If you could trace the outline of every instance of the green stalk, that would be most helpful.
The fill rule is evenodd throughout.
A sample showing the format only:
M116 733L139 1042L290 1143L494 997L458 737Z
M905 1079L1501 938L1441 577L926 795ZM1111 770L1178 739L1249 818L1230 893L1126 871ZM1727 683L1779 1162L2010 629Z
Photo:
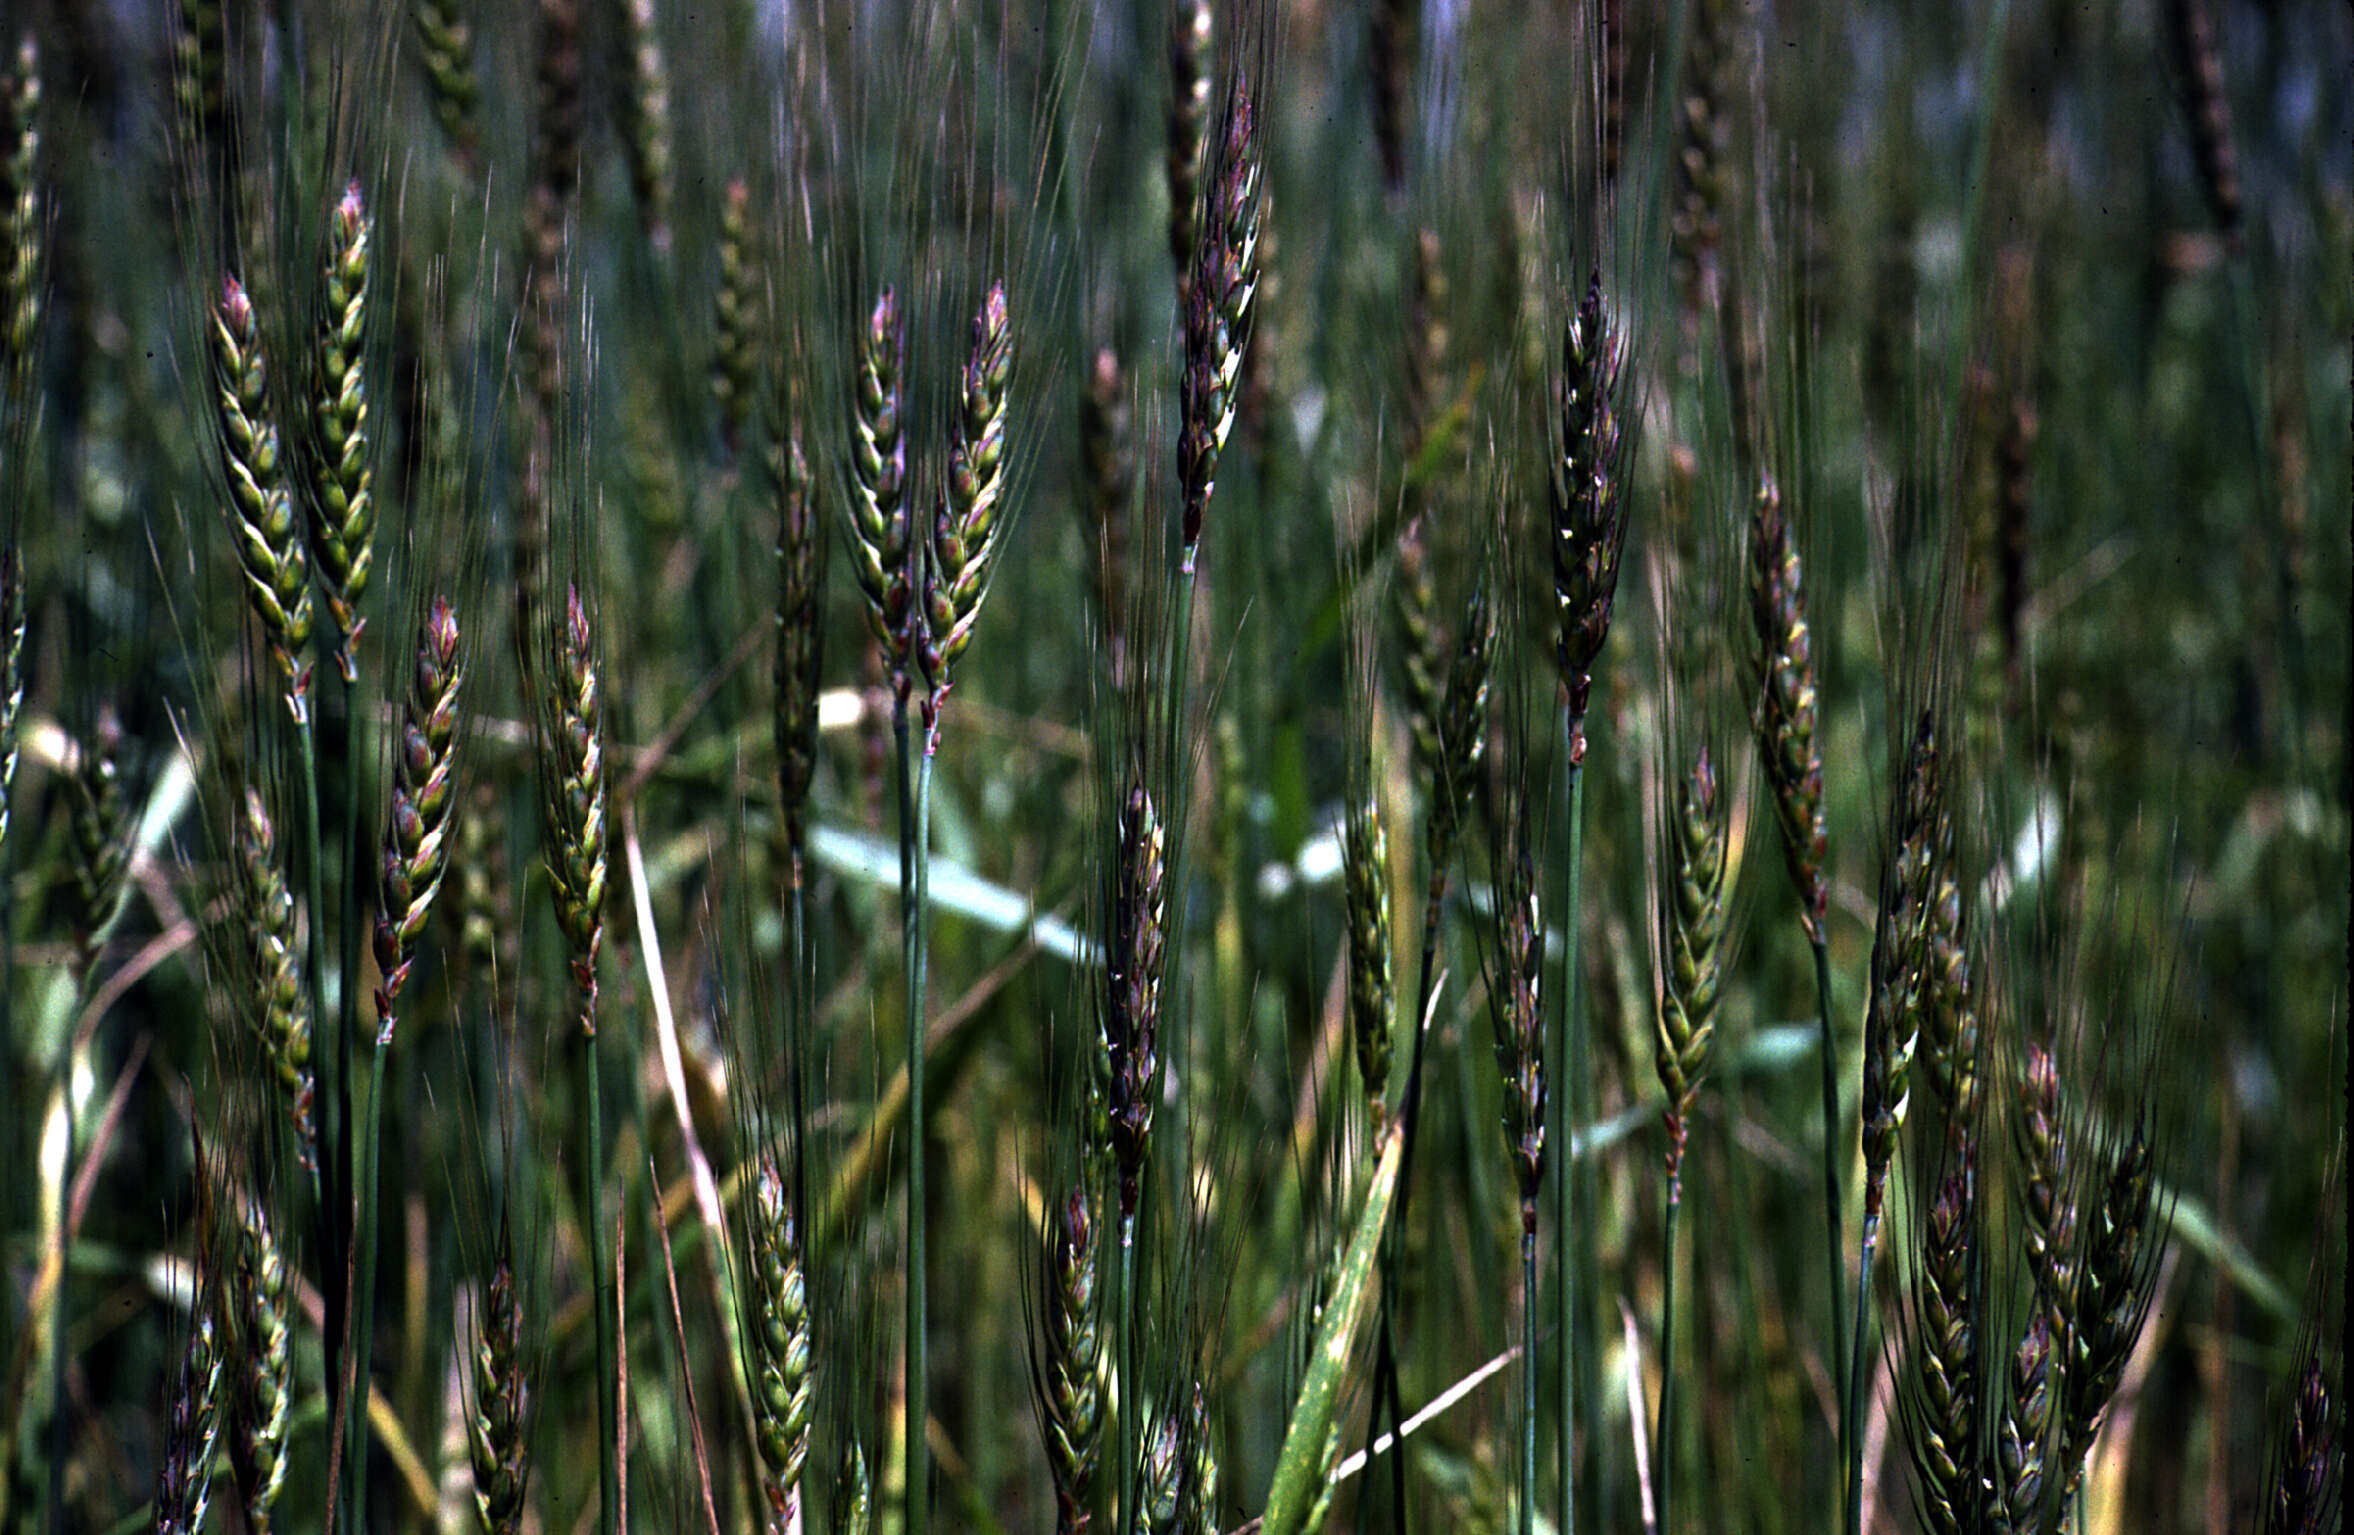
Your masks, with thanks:
M1521 1249L1523 1275L1522 1410L1519 1535L1533 1535L1537 1487L1537 1433L1538 1373L1536 1348L1537 1278L1537 1243L1533 1230L1522 1236Z
M1672 1483L1676 1381L1675 1361L1677 1264L1681 1200L1681 1169L1669 1174L1664 1217L1664 1271L1661 1320L1661 1382L1654 1467L1658 1535L1672 1535Z
M1118 1293L1115 1333L1115 1452L1117 1456L1116 1500L1112 1527L1115 1532L1131 1530L1134 1526L1137 1460L1134 1432L1141 1398L1135 1387L1133 1373L1133 1297L1135 1226L1134 1216L1123 1216L1120 1226L1118 1270Z
M1381 1245L1402 1180L1403 1127L1394 1126L1383 1136L1360 1214L1345 1251L1278 1456L1261 1527L1261 1535L1298 1535L1321 1496L1329 1492L1327 1447L1333 1433L1333 1421L1354 1354L1356 1335L1364 1316L1377 1248Z
M814 1023L814 962L808 947L806 908L806 855L797 845L790 851L789 960L792 967L792 996L787 1019L792 1035L787 1056L794 1142L793 1168L795 1217L803 1234L804 1262L815 1269L815 1233L810 1221L807 1140L810 1122L807 1060Z
M306 706L296 714L294 727L301 808L301 860L305 882L307 982L312 1009L320 1143L317 1152L324 1344L329 1382L342 1381L349 1295L340 1278L348 1268L346 1094L345 1038L327 1007L324 958L322 846L315 723ZM364 1408L338 1397L340 1416L337 1430L345 1447L365 1443L352 1424L364 1432ZM347 1486L339 1473L329 1490L331 1507L348 1517ZM340 1457L331 1457L341 1472Z
M1834 1386L1843 1405L1847 1400L1852 1358L1840 1330L1839 1320L1845 1313L1843 1250L1844 1227L1841 1165L1844 1142L1840 1130L1838 1072L1830 971L1826 943L1818 938L1812 945L1818 1003L1819 1044L1823 1116L1823 1175L1828 1237L1826 1250L1834 1355ZM1837 1429L1843 1454L1849 1437L1848 1413L1843 1409Z
M1845 1528L1849 1535L1862 1535L1862 1437L1852 1426L1860 1423L1863 1407L1863 1393L1871 1372L1862 1367L1867 1339L1871 1297L1869 1277L1877 1234L1878 1216L1867 1214L1859 1259L1853 1343L1849 1356L1846 1403L1843 1415L1847 1499Z
M928 1447L926 1227L925 991L927 979L924 916L928 892L928 807L934 747L928 740L918 758L903 698L896 707L893 724L898 760L910 1154L908 1177L904 1467L905 1529L908 1535L923 1535L927 1524Z
M1394 1521L1403 1526L1406 1493L1402 1448L1403 1412L1391 1300L1397 1288L1397 1244L1401 1242L1413 1149L1417 1138L1419 1091L1425 1051L1422 1024L1429 1010L1438 972L1438 948L1449 859L1436 859L1429 875L1421 938L1421 965L1415 1006L1410 1023L1412 1058L1406 1069L1406 1086L1400 1098L1401 1164L1395 1223L1383 1233L1379 1249L1381 1287L1378 1310L1379 1335L1374 1382L1374 1400L1367 1431L1367 1456L1380 1438L1382 1413L1386 1407L1393 1436L1390 1463Z
M61 1535L68 1529L64 1512L64 1475L67 1452L65 1376L68 1350L67 1305L72 1262L71 1194L78 1148L72 1091L75 1035L90 992L88 966L77 964L72 991L74 1000L60 1044L56 1091L64 1115L65 1143L55 1209L59 1267L50 1299L49 1409L46 1484L43 1503L43 1526L52 1535ZM0 1452L13 1456L15 1445L0 1446Z
M378 1146L386 1041L379 1035L373 1053L359 1156L362 1164L357 1203L358 1266L353 1275L352 1358L347 1371L356 1388L347 1406L348 1460L351 1472L352 1535L366 1535L368 1502L367 1385L372 1348L378 1218L377 1205ZM344 886L341 905L338 1038L347 1045L357 1037L359 957L358 938L361 920L360 719L354 683L342 684L345 723L343 777ZM351 1149L344 1145L344 1181L349 1183Z
M615 1535L619 1527L620 1486L619 1445L619 1349L617 1319L618 1288L613 1269L611 1237L604 1216L604 1144L599 1039L595 1025L593 1000L583 1000L589 1010L586 1046L588 1133L588 1163L586 1174L592 1262L594 1266L595 1331L598 1354L599 1437L598 1456L600 1492L599 1535Z
M1569 844L1564 922L1563 1004L1547 1069L1553 1073L1548 1142L1554 1149L1553 1205L1556 1252L1554 1323L1559 1354L1557 1383L1560 1411L1556 1448L1560 1493L1559 1525L1563 1535L1576 1535L1575 1437L1578 1364L1584 1353L1578 1346L1579 1313L1577 1283L1582 1256L1579 1246L1586 1228L1582 1219L1572 1221L1573 1180L1579 1179L1572 1140L1573 1109L1582 1105L1586 1069L1586 1044L1580 1011L1583 807L1584 791L1582 762L1569 765ZM1565 747L1572 728L1564 715Z
M381 1030L373 1049L359 1145L357 1267L349 1276L354 1293L351 1318L351 1347L340 1377L346 1406L347 1462L350 1468L350 1532L362 1535L368 1530L367 1419L375 1269L378 1238L377 1203L379 1157L378 1152L385 1061L390 1052Z

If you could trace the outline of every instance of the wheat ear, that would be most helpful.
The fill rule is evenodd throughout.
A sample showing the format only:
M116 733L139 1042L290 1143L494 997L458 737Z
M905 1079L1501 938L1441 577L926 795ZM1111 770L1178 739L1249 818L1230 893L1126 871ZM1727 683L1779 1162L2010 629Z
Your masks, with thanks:
M1932 1535L1974 1535L1981 1527L1984 1467L1979 1421L1982 1395L1978 1310L1981 1300L1975 1146L1963 1143L1929 1207L1913 1262L1913 1345L1904 1393L1900 1401L1922 1521Z
M1186 294L1178 467L1182 504L1182 573L1194 570L1205 519L1215 491L1220 460L1234 424L1245 356L1249 345L1260 273L1261 175L1255 109L1247 81L1236 85L1218 152L1210 164L1211 186L1195 245L1190 291Z
M853 494L851 509L853 562L872 628L883 649L896 695L904 702L910 690L910 615L915 599L915 549L907 506L907 453L903 427L902 381L905 353L904 323L894 291L886 286L873 307L860 346L854 408Z
M930 692L924 704L925 721L936 744L938 714L951 686L950 666L967 649L993 574L994 558L1006 521L1007 439L1013 348L1003 281L993 283L973 324L971 350L962 375L956 437L949 454L949 491L935 518L924 582L927 633L917 651Z
M480 145L475 117L479 88L473 61L471 29L453 0L415 0L413 11L420 61L425 71L435 118L462 167L474 169Z
M669 77L661 45L654 0L625 0L618 14L628 75L623 114L623 145L632 186L646 235L659 251L670 245L668 221L671 196L672 161Z
M480 1297L473 1357L474 1408L468 1432L477 1510L485 1535L515 1535L524 1528L530 1468L529 1424L532 1387L524 1345L523 1308L509 1246L508 1229L502 1219L498 1237L500 1249Z
M1098 1231L1084 1180L1071 1191L1049 1229L1046 1246L1043 1359L1039 1367L1042 1423L1056 1498L1058 1535L1081 1535L1091 1524L1102 1420L1098 1373L1100 1363Z
M231 1455L246 1526L255 1535L268 1535L275 1526L275 1508L287 1470L289 1421L294 1385L291 1351L291 1284L288 1270L261 1205L248 1196L239 1202L240 1245L233 1278L238 1367L232 1393Z
M2047 1482L2050 1425L2053 1412L2053 1351L2048 1308L2040 1297L2011 1359L2007 1396L1996 1417L1994 1477L1984 1491L1988 1524L2002 1535L2037 1535Z
M2304 1359L2264 1506L2266 1535L2318 1535L2336 1527L2343 1478L2343 1449L2333 1396L2317 1350Z
M1096 352L1081 403L1080 428L1087 494L1077 501L1087 548L1086 568L1103 640L1106 673L1116 695L1126 692L1129 677L1127 592L1129 504L1134 475L1131 414L1125 377L1117 354L1108 346Z
M42 84L38 46L29 32L19 42L8 77L0 80L0 184L0 254L0 377L11 392L30 372L41 317L43 236L40 170Z
M1166 187L1169 202L1168 225L1170 252L1175 265L1181 313L1192 282L1197 235L1199 185L1206 143L1214 33L1214 9L1209 0L1180 0L1173 6L1169 44L1170 97L1167 114Z
M1396 1006L1386 837L1378 799L1368 794L1351 802L1344 830L1343 859L1348 946L1348 1018L1373 1142L1378 1143L1387 1122L1387 1092Z
M1871 1276L1889 1172L1910 1099L1910 1077L1928 994L1928 909L1940 865L1951 859L1952 839L1944 801L1944 761L1936 714L1924 709L1913 732L1891 820L1891 851L1884 875L1871 962L1871 989L1865 1024L1859 1118L1865 1177L1853 1340L1849 1351L1848 1406L1842 1421L1847 1463L1849 1535L1861 1535L1862 1409L1870 1371L1865 1362L1872 1294Z
M248 787L239 828L240 904L253 960L252 1021L275 1085L295 1132L299 1156L305 1168L316 1169L315 1080L311 1059L313 1018L296 945L295 903L278 863L275 830L259 791Z
M762 1154L755 1171L749 1232L746 1309L754 1315L753 1386L754 1436L762 1461L761 1492L767 1505L771 1535L798 1535L803 1528L803 1479L809 1452L814 1403L814 1355L806 1277L797 1226L787 1203L786 1184L773 1156Z
M227 279L212 323L218 411L223 438L229 494L227 508L250 603L288 690L288 700L298 724L308 719L308 670L305 655L312 628L312 593L308 561L297 513L284 485L279 438L268 402L268 375L253 304L245 288L233 277Z
M209 1510L211 1469L220 1434L220 1389L226 1363L214 1312L211 1284L199 1282L173 1392L155 1501L154 1526L157 1535L200 1535Z
M1838 1071L1826 930L1829 889L1817 683L1805 594L1803 563L1776 479L1761 476L1749 525L1749 596L1758 670L1751 725L1780 833L1786 867L1799 900L1800 917L1814 960L1823 1134L1823 1192L1826 1214L1825 1257L1836 1382L1844 1382L1848 1373L1844 1329L1844 1240Z
M26 625L22 552L13 540L0 547L0 847L6 847L12 818L13 788L20 751L19 725L25 694L25 655Z
M369 400L364 351L368 310L371 226L356 180L348 186L333 216L325 284L326 315L315 353L317 369L312 409L320 457L314 477L315 512L310 526L320 588L337 633L336 664L346 684L357 681L355 649L365 623L359 612L372 569L372 541L377 519L369 441Z
M750 221L750 190L741 177L730 182L723 193L717 242L718 279L713 291L714 349L710 381L721 422L723 442L731 454L737 450L752 416L759 336L758 267Z

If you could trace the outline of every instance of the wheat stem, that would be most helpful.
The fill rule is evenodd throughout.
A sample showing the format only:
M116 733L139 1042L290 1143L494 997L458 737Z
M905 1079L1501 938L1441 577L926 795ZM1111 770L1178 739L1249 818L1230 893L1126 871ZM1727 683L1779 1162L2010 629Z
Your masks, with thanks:
M896 705L893 723L898 769L909 1129L905 1369L907 1429L904 1437L905 1528L909 1535L922 1535L927 1523L928 1446L926 1442L928 1294L926 1276L926 1213L925 992L927 972L924 919L928 895L928 810L933 758L931 750L917 751L904 698Z
M1823 1184L1826 1213L1826 1262L1834 1354L1834 1383L1844 1404L1851 1363L1841 1324L1846 1312L1843 1253L1844 1224L1841 1164L1844 1141L1840 1126L1838 1070L1830 968L1826 941L1817 936L1811 944L1815 975L1823 1116ZM1849 1425L1843 1412L1839 1428L1839 1443L1844 1454Z
M1118 1288L1115 1334L1114 1406L1117 1433L1115 1447L1118 1482L1112 1527L1115 1532L1132 1530L1137 1502L1137 1441L1134 1433L1142 1402L1134 1380L1134 1264L1136 1220L1132 1212L1122 1212L1119 1229Z
M1678 1241L1682 1198L1682 1175L1680 1169L1669 1174L1664 1215L1664 1262L1660 1337L1661 1377L1654 1456L1654 1484L1659 1535L1672 1535L1672 1483L1676 1389L1675 1350Z
M1862 1535L1862 1464L1863 1436L1860 1431L1866 1388L1873 1372L1865 1366L1871 1305L1870 1275L1880 1219L1876 1211L1865 1213L1854 1312L1853 1341L1848 1353L1847 1392L1842 1418L1846 1474L1846 1529L1849 1535Z
M1560 1408L1556 1446L1560 1490L1559 1522L1563 1535L1576 1535L1576 1404L1580 1397L1578 1367L1584 1354L1578 1294L1586 1203L1583 1171L1576 1166L1570 1127L1573 1115L1584 1118L1587 1046L1580 1009L1580 959L1584 782L1582 762L1572 760L1568 768L1569 842L1563 928L1563 1006L1560 1016L1562 1043L1555 1048L1555 1090L1548 1136L1556 1149L1553 1194L1555 1226L1555 1332L1559 1351L1557 1385ZM1572 726L1564 713L1565 747L1572 738Z

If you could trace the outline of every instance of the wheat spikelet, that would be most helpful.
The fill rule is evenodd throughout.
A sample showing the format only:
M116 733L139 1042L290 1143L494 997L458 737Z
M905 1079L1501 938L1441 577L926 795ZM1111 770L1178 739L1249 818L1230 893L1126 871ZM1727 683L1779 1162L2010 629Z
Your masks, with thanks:
M216 147L225 144L227 124L227 43L223 0L179 0L175 14L173 79L175 105L185 132L193 134L199 144Z
M1056 1497L1058 1535L1078 1535L1090 1526L1102 1423L1098 1376L1101 1355L1098 1294L1098 1229L1084 1185L1073 1187L1051 1227L1046 1245L1043 1361L1039 1366L1042 1425Z
M1622 418L1627 349L1596 273L1564 332L1560 389L1560 456L1553 477L1553 577L1558 616L1556 658L1567 697L1570 765L1582 764L1586 744L1584 728L1594 666L1608 635L1626 531L1623 468L1631 445Z
M2319 1535L2335 1526L2342 1486L2343 1451L2333 1397L2318 1354L2310 1351L2303 1363L2264 1507L2266 1535Z
M86 977L120 909L128 881L133 824L122 793L121 770L122 731L111 710L103 710L80 748L68 780L68 816L71 848L70 921L77 973Z
M1183 1494L1184 1450L1182 1424L1176 1412L1161 1413L1141 1451L1138 1481L1138 1503L1131 1525L1132 1535L1176 1535Z
M2137 1124L2119 1144L2107 1148L2099 1197L2088 1202L2070 1338L2071 1352L2062 1375L2062 1426L2058 1447L2064 1472L2062 1503L2074 1497L2105 1411L2141 1332L2153 1294L2157 1264L2166 1234L2154 1206L2152 1152L2145 1130Z
M950 666L967 648L993 573L993 557L1005 523L1006 435L1013 352L1003 281L993 283L973 324L971 352L962 374L957 435L950 452L948 498L936 513L924 583L927 634L917 653L930 691L924 709L927 727L936 728L938 711L950 690Z
M452 604L444 597L436 599L423 625L415 657L414 681L394 754L394 782L381 862L380 904L374 932L374 954L381 974L375 997L381 1046L391 1044L397 1003L448 867L455 803L455 740L461 684L460 631Z
M1726 831L1715 772L1704 747L1681 783L1669 840L1675 869L1660 912L1662 981L1656 1017L1655 1064L1667 1101L1664 1117L1669 1137L1668 1170L1672 1189L1679 1178L1689 1119L1708 1060L1721 981L1721 947L1725 927Z
M826 537L813 478L795 427L787 422L776 435L769 455L779 516L774 728L782 808L791 849L797 864L807 842L808 807L818 756L818 700L822 662Z
M627 0L619 9L621 40L627 68L628 88L623 96L623 144L632 186L645 231L658 250L669 246L668 216L671 191L671 134L668 73L661 46L653 0Z
M1407 139L1417 39L1421 23L1420 0L1378 0L1371 8L1368 50L1374 112L1375 141L1386 187L1395 192L1403 185L1406 168Z
M1872 989L1865 1023L1863 1077L1859 1111L1866 1172L1864 1207L1867 1253L1881 1214L1887 1175L1909 1103L1911 1067L1918 1043L1927 987L1928 908L1940 865L1950 860L1950 825L1943 807L1943 765L1936 716L1925 709L1914 730L1892 820L1890 861L1884 877L1872 959Z
M2020 1168L2019 1195L2024 1220L2022 1238L2028 1269L2037 1286L2038 1303L2046 1308L2046 1339L2057 1358L2064 1362L2072 1353L2070 1321L2074 1314L2077 1201L2073 1172L2074 1138L2057 1065L2049 1049L2032 1041L2026 1048L2017 1091L2018 1111L2015 1121L2015 1143Z
M833 1503L836 1535L869 1535L873 1525L873 1490L871 1477L862 1447L853 1439L845 1451L836 1482Z
M1497 862L1496 965L1491 1001L1495 1053L1503 1089L1503 1126L1509 1154L1517 1176L1524 1246L1534 1240L1546 1153L1545 1019L1541 983L1544 958L1544 935L1528 829L1523 823L1524 807L1517 806L1508 820Z
M26 628L22 556L18 547L12 540L0 548L0 848L6 845L12 819L13 791L20 750L19 725L25 694L25 650Z
M1932 1535L1976 1535L1983 1477L1978 1423L1981 1395L1976 1246L1978 1242L1975 1148L1965 1145L1942 1181L1924 1220L1922 1239L1913 1253L1913 1343L1900 1401L1922 1518Z
M354 649L365 624L358 611L372 570L372 539L377 519L368 429L369 405L364 350L368 309L370 225L357 181L348 185L333 217L326 274L326 314L315 354L316 378L312 409L319 455L313 487L315 509L309 528L324 602L337 631L336 663L346 683L357 680Z
M260 1203L246 1197L238 1202L240 1242L233 1280L237 1373L232 1392L231 1456L246 1527L256 1535L270 1535L287 1467L288 1427L294 1387L290 1343L290 1276Z
M473 62L471 29L452 0L415 0L413 11L420 61L425 71L435 117L462 166L472 170L479 152L475 112L479 91Z
M227 510L250 601L270 651L288 688L289 705L298 720L307 717L308 668L304 657L312 627L312 596L308 560L294 506L284 485L278 434L269 409L266 366L253 305L245 288L231 276L213 318L213 347L228 494Z
M1690 17L1684 72L1677 99L1679 142L1675 163L1675 200L1670 222L1671 258L1689 326L1714 303L1722 213L1727 201L1726 160L1732 80L1734 0L1697 0Z
M717 243L719 276L712 295L715 343L710 382L721 420L723 440L731 454L739 447L753 408L759 326L756 255L749 216L750 190L741 177L730 182L723 195Z
M1438 785L1443 766L1439 729L1447 651L1436 620L1436 596L1423 517L1410 517L1400 532L1391 610L1396 630L1406 717L1418 781Z
M568 588L566 615L555 642L551 676L545 682L539 722L542 814L546 840L546 860L558 922L570 946L573 975L583 1003L582 1031L592 1039L596 1031L597 961L603 934L602 914L607 882L607 810L599 671L589 618L576 584Z
M1170 96L1167 115L1166 180L1169 203L1169 244L1176 271L1181 313L1193 280L1192 265L1197 244L1198 190L1206 144L1214 34L1214 11L1210 0L1180 0L1173 6L1169 50Z
M861 344L854 409L856 437L852 466L855 491L851 508L853 565L867 605L870 626L881 645L897 696L904 702L910 690L910 626L915 615L916 549L907 502L907 456L902 417L905 328L894 289L884 288L872 310Z
M41 318L43 234L40 171L42 86L38 46L30 32L19 42L9 74L0 81L0 342L0 376L12 390L29 373Z
M1178 471L1182 502L1182 571L1193 570L1222 455L1234 423L1259 282L1259 244L1262 220L1260 154L1253 100L1247 82L1239 82L1228 109L1222 139L1210 164L1210 191L1193 253L1193 274L1185 305L1185 358L1181 381L1181 426L1178 445Z
M528 1428L532 1393L524 1345L523 1311L504 1222L499 1231L500 1250L480 1297L473 1357L474 1412L468 1429L477 1509L485 1535L516 1535L524 1526L530 1467Z
M1222 1474L1208 1413L1205 1389L1197 1380L1192 1390L1190 1412L1184 1429L1185 1465L1176 1525L1182 1535L1218 1535L1219 1527L1217 1513Z
M2240 240L2242 211L2236 152L2233 145L2229 103L2224 85L2222 56L2204 0L2173 0L2173 30L2192 129L2193 142L2202 184L2221 233L2235 245Z
M1106 958L1106 996L1099 1041L1106 1065L1106 1106L1111 1155L1118 1174L1123 1240L1135 1216L1160 1080L1159 1027L1164 957L1165 846L1156 809L1140 778L1133 778L1118 812L1117 846Z
M1107 675L1116 694L1125 691L1129 674L1127 625L1128 511L1134 472L1130 404L1118 355L1107 346L1095 354L1081 403L1080 428L1087 494L1077 502L1088 556L1086 567L1102 635Z
M238 829L240 918L252 954L252 1022L279 1096L293 1125L299 1156L306 1168L315 1166L316 1132L313 1121L315 1079L311 1063L312 1025L310 996L301 971L293 898L277 860L274 827L259 791L248 787Z
M758 1160L753 1183L754 1200L749 1223L746 1308L754 1318L753 1381L754 1435L764 1467L761 1484L773 1535L793 1535L802 1529L803 1479L809 1451L814 1402L814 1356L806 1282L796 1224L787 1206L785 1183L774 1158L764 1153Z
M2052 1346L2047 1309L2040 1304L2029 1320L2010 1364L2009 1394L1997 1416L1993 1478L1984 1490L1988 1519L1994 1529L2008 1535L2033 1535L2039 1531L2047 1479L2048 1437L2052 1412Z
M1387 1118L1385 1093L1389 1074L1396 1007L1386 838L1378 799L1367 795L1351 802L1344 830L1343 859L1348 941L1348 1017L1373 1138L1378 1143Z
M157 1535L200 1535L209 1509L211 1464L219 1439L219 1396L225 1364L209 1284L200 1282L172 1397L155 1502L154 1527Z
M1427 838L1433 879L1437 879L1454 852L1485 753L1490 688L1493 675L1497 634L1494 612L1484 582L1474 590L1466 608L1441 707L1439 735L1441 772L1433 786Z
M1750 521L1750 599L1760 669L1752 720L1762 765L1780 828L1786 866L1799 896L1802 922L1810 943L1822 943L1829 896L1827 837L1822 806L1823 766L1817 731L1819 698L1803 589L1803 567L1776 482L1770 475L1761 481Z

